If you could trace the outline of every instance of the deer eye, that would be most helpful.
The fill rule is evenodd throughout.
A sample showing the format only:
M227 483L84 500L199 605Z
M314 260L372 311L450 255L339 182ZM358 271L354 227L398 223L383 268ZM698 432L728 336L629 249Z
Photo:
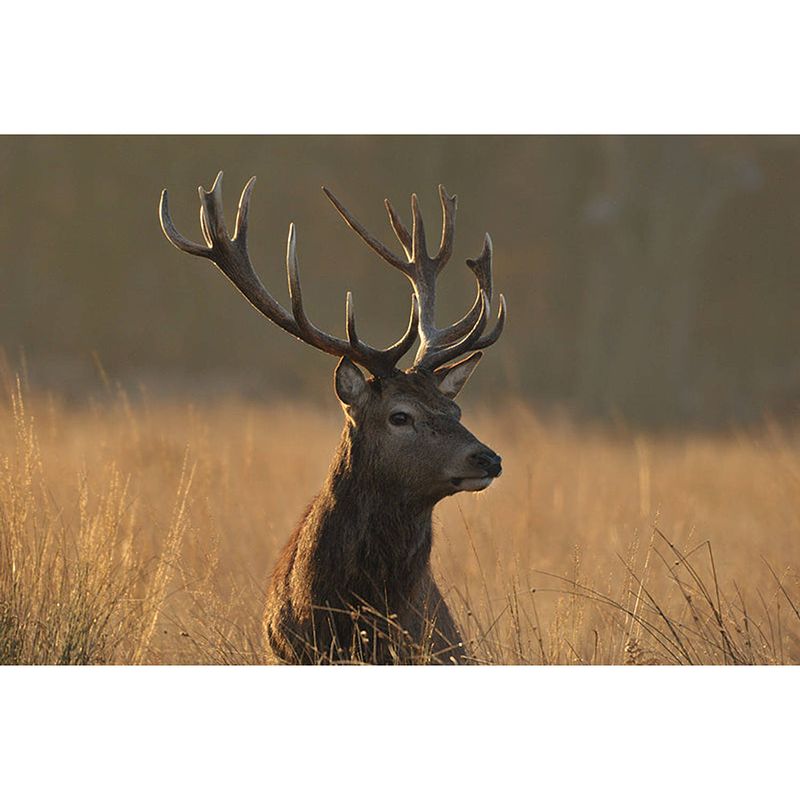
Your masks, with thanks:
M405 412L395 412L390 415L389 420L392 425L397 426L405 426L410 424L412 420L411 415Z

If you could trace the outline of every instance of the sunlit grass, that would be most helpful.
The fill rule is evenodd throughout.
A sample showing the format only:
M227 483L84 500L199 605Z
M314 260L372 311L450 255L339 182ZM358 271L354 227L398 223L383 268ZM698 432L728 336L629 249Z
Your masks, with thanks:
M437 508L433 566L477 663L614 664L800 663L800 436L768 424L756 433L660 437L577 427L565 421L539 419L529 407L510 400L489 411L465 406L464 424L504 456L504 475L487 493L451 498ZM270 569L292 526L321 483L342 425L332 400L329 413L300 403L266 406L233 398L206 405L129 398L112 390L77 409L11 386L0 406L0 663L261 663L261 617Z

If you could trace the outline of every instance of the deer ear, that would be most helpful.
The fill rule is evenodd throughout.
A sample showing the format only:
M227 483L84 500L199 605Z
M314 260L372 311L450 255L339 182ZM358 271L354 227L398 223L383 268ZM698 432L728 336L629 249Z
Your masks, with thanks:
M367 383L362 373L358 368L348 357L344 356L340 360L336 368L334 378L335 392L342 405L349 406L359 405L366 395L367 389Z
M483 353L479 351L450 366L445 366L435 370L434 375L438 381L438 390L447 397L453 399L458 395L482 357Z

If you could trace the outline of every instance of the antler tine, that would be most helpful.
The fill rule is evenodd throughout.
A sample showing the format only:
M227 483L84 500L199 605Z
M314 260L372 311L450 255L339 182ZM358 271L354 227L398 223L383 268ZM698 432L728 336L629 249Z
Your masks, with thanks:
M477 287L476 298L472 307L460 320L448 327L444 343L453 343L463 338L476 322L481 309L481 291L485 292L491 305L493 293L492 271L491 271L493 247L490 235L486 232L482 250L477 259L467 259L466 264L476 277Z
M412 254L413 242L411 234L405 226L389 200L385 198L384 204L388 214L391 226L402 246L409 262L412 260Z
M500 337L504 330L507 317L507 310L506 301L504 296L501 292L499 299L499 306L497 318L494 327L491 332L478 339L467 348L463 348L465 343L469 337L466 337L452 346L461 352L456 352L456 356L462 352L466 352L467 349L474 351L482 350L487 348L496 342ZM472 311L460 321L456 325L458 325L471 315ZM447 361L452 360L453 356L447 359ZM455 329L454 325L449 331ZM441 361L439 365L447 362ZM476 303L480 302L480 297ZM450 341L449 335L447 340Z
M412 227L410 232L387 198L385 205L391 226L403 249L408 261L403 261L370 234L327 188L322 188L346 223L380 256L406 274L412 284L418 305L420 341L413 367L421 369L433 369L469 351L488 346L499 338L505 323L505 300L501 302L497 323L491 333L484 336L483 332L491 309L492 291L492 239L486 234L479 258L467 260L467 266L475 275L477 286L477 296L470 310L457 322L443 329L437 328L435 324L436 281L439 273L451 257L453 250L457 201L456 195L449 195L442 184L438 188L442 212L442 236L437 254L433 258L428 254L424 224L417 195L411 195Z
M493 244L490 235L486 233L484 239L482 250L477 259L467 259L466 264L475 276L478 283L479 288L486 292L489 299L491 302L493 291L492 268Z
M418 274L422 272L431 262L427 250L425 231L418 200L416 193L412 193L411 197L412 217L412 261Z
M441 270L449 260L452 254L455 230L455 220L457 205L457 199L455 195L449 195L443 185L439 184L438 189L442 210L443 219L442 228L442 235L439 250L434 260L436 261L438 270Z
M197 188L201 203L201 225L209 247L213 246L214 241L229 239L224 220L224 210L222 202L222 184L223 174L221 170L217 175L211 189L207 191L201 186Z
M408 274L408 264L391 251L381 242L370 234L362 224L351 214L327 187L322 186L323 191L349 227L359 235L366 244L385 260L393 266L405 273L403 274Z
M242 191L238 205L234 231L234 240L241 240L246 247L246 242L249 220L249 207L253 189L257 178L253 176L248 181Z
M392 364L396 364L402 356L407 353L417 338L419 321L419 304L416 295L412 294L411 299L411 309L408 326L402 337L385 351L389 360L393 359Z
M492 269L493 246L491 238L487 232L484 238L482 250L477 259L468 259L466 263L475 276L477 285L477 297L471 309L460 320L444 329L440 330L431 324L425 336L421 335L421 343L415 361L415 367L426 369L434 369L468 352L484 349L498 340L504 329L507 312L505 298L501 295L497 321L492 331L486 335L482 335L489 315L493 290ZM446 248L445 241L447 221L444 189L440 186L440 194L445 215L443 223L443 241L440 253L444 250L449 258L448 249L452 247L452 242Z
M395 369L397 361L409 350L415 340L418 323L418 308L416 298L412 298L411 320L405 334L395 344L384 350L375 349L360 341L356 333L352 300L348 299L348 341L325 333L313 325L304 311L296 250L296 233L294 224L290 225L287 241L286 262L292 310L292 315L268 292L253 268L248 255L247 240L249 209L255 178L251 178L243 189L239 202L233 239L229 236L225 225L222 198L222 175L220 171L210 191L199 188L201 205L200 214L201 227L207 246L192 242L177 231L170 215L166 189L162 192L159 214L164 234L175 247L191 255L205 258L214 262L251 304L272 322L303 341L323 351L339 357L346 356L365 367L375 375L388 375Z
M293 221L289 226L287 239L286 264L289 292L293 316L301 332L301 336L305 341L323 349L325 343L322 332L317 329L310 321L305 312L302 299L302 290L299 275L299 269L296 250L296 230Z
M482 334L490 308L490 299L485 289L491 290L491 282L486 280L486 270L471 266L478 283L478 295L470 311L454 325L441 329L436 328L434 317L435 308L436 278L452 254L457 203L455 196L449 196L441 184L439 192L443 218L441 243L437 256L431 259L426 252L424 229L416 195L412 195L412 209L414 221L414 261L415 273L413 282L421 305L420 332L420 344L414 363L417 368L432 369L468 351ZM491 258L491 244L487 249L484 241L484 248L478 260Z
M392 372L397 362L410 348L416 336L415 326L410 323L405 334L396 343L385 350L378 350L361 341L357 334L354 305L351 292L347 291L346 302L346 332L349 341L345 342L318 329L310 320L304 311L296 250L295 225L291 223L287 243L287 270L293 314L301 333L300 338L321 350L339 356L345 355L364 366L376 375L385 375ZM416 321L416 302L412 300L411 323Z
M233 241L228 237L222 217L221 189L222 183L222 172L217 175L211 192L199 189L201 204L200 216L202 231L208 246L200 245L188 239L178 232L171 218L168 206L167 191L162 192L159 215L163 232L168 240L178 249L191 255L208 259L215 263L226 276L256 309L276 324L293 335L298 336L299 330L293 318L274 298L266 289L250 263L247 252L246 231L248 205L254 179L250 180L243 193L240 202L240 213L237 217L237 233Z
M414 368L433 370L469 351L477 349L475 344L479 339L485 327L489 309L489 302L485 293L481 291L481 299L480 314L473 327L464 338L453 344L446 345L440 341L424 350L420 348L414 363Z
M354 306L352 292L348 290L346 294L346 334L350 344L354 349L358 347L360 343L358 337L356 327Z
M504 329L507 315L505 296L501 294L499 300L499 307L497 320L492 331L478 340L472 347L473 350L482 350L492 345L498 340Z
M165 188L161 195L159 207L159 217L163 233L170 243L175 247L183 252L200 257L209 257L210 251L208 247L193 242L181 234L176 228L173 222L169 211L168 202L168 194Z
M397 362L411 347L417 336L418 316L418 307L416 296L412 294L411 311L406 331L396 343L383 351L378 351L381 358L391 365L390 372ZM346 297L346 332L350 345L355 351L368 357L370 348L363 343L358 337L356 326L354 304L352 292L348 291Z
M440 345L448 345L459 341L465 337L475 324L481 312L482 304L482 289L479 285L474 303L468 312L459 320L446 328L442 333Z

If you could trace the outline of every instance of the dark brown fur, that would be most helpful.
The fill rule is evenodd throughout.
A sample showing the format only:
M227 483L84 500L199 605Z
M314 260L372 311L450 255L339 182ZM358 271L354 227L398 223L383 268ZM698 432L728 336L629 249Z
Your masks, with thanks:
M324 485L285 546L273 573L265 615L265 639L271 659L287 663L321 663L356 661L376 663L460 663L466 658L461 636L431 574L432 510L440 498L458 491L449 478L469 472L468 459L486 450L460 423L458 406L438 391L436 376L420 372L369 380L362 403L346 407L347 419L340 443ZM399 406L414 411L414 431L392 432L386 418Z

